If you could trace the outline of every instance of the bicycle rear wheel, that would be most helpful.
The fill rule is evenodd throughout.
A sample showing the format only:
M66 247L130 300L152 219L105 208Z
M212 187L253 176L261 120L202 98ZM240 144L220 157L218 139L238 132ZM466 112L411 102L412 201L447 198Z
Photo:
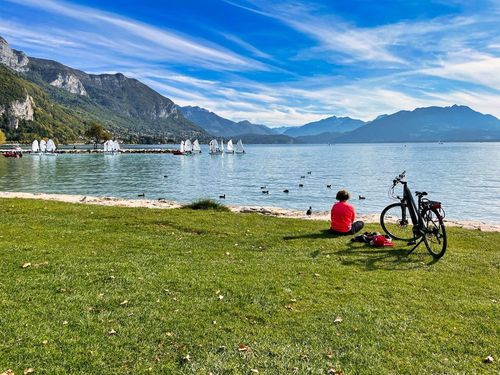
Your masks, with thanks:
M395 203L386 207L382 212L380 218L380 223L385 233L394 239L406 241L410 241L414 238L413 233L413 227L407 206L400 203Z
M433 208L422 210L422 216L425 227L426 233L424 237L424 242L427 249L432 256L436 259L441 258L444 254L446 250L447 244L447 239L445 227L441 216L437 210Z

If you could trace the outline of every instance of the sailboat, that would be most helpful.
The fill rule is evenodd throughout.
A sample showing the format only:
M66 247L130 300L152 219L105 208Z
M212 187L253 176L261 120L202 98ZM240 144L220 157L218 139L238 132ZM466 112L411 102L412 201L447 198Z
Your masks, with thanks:
M40 151L39 143L38 140L35 139L32 143L32 153L39 153Z
M120 151L120 147L118 141L109 140L105 142L103 146L103 149L105 153L113 153L118 152Z
M111 142L113 141L108 140L106 141L105 141L103 145L103 149L104 153L112 152L112 147L110 143Z
M209 146L209 154L218 154L221 152L217 141L214 139L210 141Z
M197 139L193 142L193 153L197 154L201 153L201 148Z
M46 147L46 151L48 155L55 155L56 147L54 141L51 139L50 138L47 142Z
M220 151L222 153L224 153L224 142L225 141L221 140L221 144Z
M185 153L185 142L183 141L181 141L179 148L179 150L174 151L173 154L176 155L184 155Z
M185 141L185 145L184 152L188 154L191 154L193 150L193 147L191 142L189 139Z
M243 144L241 139L239 139L237 143L235 152L238 153L245 153L245 151L243 147Z
M227 143L226 149L226 153L230 153L233 154L234 152L234 148L232 140L230 139Z
M47 143L46 141L42 139L40 142L40 151L41 153L45 153L47 148Z

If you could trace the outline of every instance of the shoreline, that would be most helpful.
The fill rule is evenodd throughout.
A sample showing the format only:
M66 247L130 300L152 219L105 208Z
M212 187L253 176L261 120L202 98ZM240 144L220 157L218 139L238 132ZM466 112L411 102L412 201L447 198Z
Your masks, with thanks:
M9 192L0 192L0 198L10 198L33 199L71 203L126 207L141 208L168 209L179 208L183 206L179 202L164 200L130 199L111 197L100 197L79 195L41 193ZM227 206L232 212L239 213L255 213L268 216L287 218L320 220L325 221L329 221L329 211L314 212L309 219L304 212L269 206L231 206ZM491 232L500 232L500 224L496 224L477 221L473 221L445 219L446 226L461 227L461 228ZM361 220L367 223L379 223L379 213L359 215L357 219Z

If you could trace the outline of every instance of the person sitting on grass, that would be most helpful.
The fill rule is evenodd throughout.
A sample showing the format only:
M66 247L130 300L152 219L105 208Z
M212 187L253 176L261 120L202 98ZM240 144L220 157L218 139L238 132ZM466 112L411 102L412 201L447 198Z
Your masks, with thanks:
M331 221L330 232L335 234L346 235L357 233L363 228L364 224L362 221L354 221L356 216L354 207L346 201L351 197L347 190L339 190L335 198L339 201L332 206L331 213Z

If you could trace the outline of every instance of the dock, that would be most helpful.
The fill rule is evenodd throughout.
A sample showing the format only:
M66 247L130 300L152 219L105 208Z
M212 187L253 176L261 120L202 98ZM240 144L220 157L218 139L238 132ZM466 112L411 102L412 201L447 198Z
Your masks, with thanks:
M57 154L109 154L115 153L130 154L172 154L177 149L152 148L131 148L129 149L122 149L118 151L112 152L106 152L102 149L58 149L54 152ZM30 154L33 152L30 150L22 150L21 152L24 154Z

